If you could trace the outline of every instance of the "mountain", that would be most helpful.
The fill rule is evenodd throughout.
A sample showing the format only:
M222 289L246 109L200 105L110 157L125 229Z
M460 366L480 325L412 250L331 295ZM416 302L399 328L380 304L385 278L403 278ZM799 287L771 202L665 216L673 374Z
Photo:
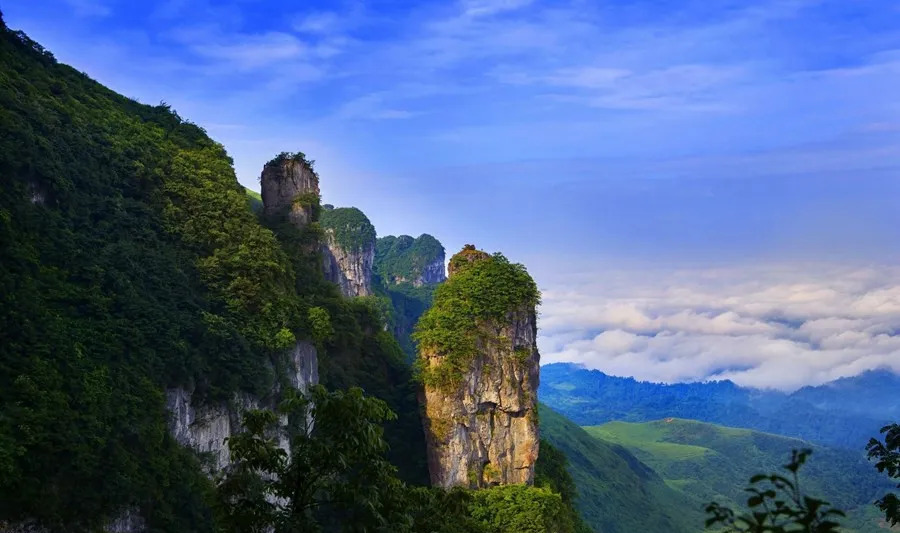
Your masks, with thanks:
M418 286L441 283L446 279L444 268L445 250L439 241L434 237L428 234L423 234L416 238L406 235L381 237L377 240L375 253L376 269L382 279L387 283L396 285L406 283Z
M567 498L552 488L573 485L563 470L542 466L541 486L518 484L447 492L426 486L426 445L417 396L420 385L384 318L390 313L378 295L367 295L375 230L359 210L331 210L323 221L316 170L303 152L281 152L265 165L262 177L262 205L239 184L225 148L163 104L151 107L121 96L67 66L22 33L7 29L0 16L0 297L0 533L354 530L572 533L583 530ZM363 258L336 264L349 283L332 283L324 276L323 246L334 255L336 247ZM526 400L533 406L538 368L534 351ZM521 447L533 451L526 459L538 461L534 423ZM517 435L493 452L499 462L512 455ZM504 351L505 362L521 363L519 350ZM496 283L478 277L476 296ZM294 396L313 389L313 406ZM505 373L503 387L523 376ZM496 288L510 289L502 275ZM492 317L509 312L491 307Z
M416 358L416 346L411 337L415 326L421 316L431 305L435 288L446 279L444 265L445 251L440 241L428 234L423 234L416 238L406 235L381 237L376 240L374 263L375 278L373 282L376 292L390 299L392 310L392 322L391 327L394 334L410 361Z
M576 484L578 496L576 506L587 523L599 533L630 533L638 531L645 533L691 533L701 531L704 518L702 511L691 498L668 486L660 476L625 448L617 444L593 437L580 427L545 405L541 405L539 413L541 437L565 454L569 463L569 470Z
M136 522L156 531L212 531L210 458L192 451L213 451L213 464L228 460L222 440L240 429L240 408L273 406L289 386L313 384L312 368L297 368L295 354L318 359L318 378L331 389L361 386L368 394L382 398L399 417L385 428L391 458L404 480L426 482L425 449L411 369L394 337L385 331L381 313L369 300L342 298L337 287L324 279L317 232L297 230L272 217L254 214L223 147L165 105L150 106L125 98L62 63L24 34L7 28L0 18L0 176L0 493L0 531L10 524L38 524L56 531L86 531ZM310 214L318 211L318 196L308 199Z
M632 378L616 377L568 363L557 363L543 366L539 395L542 401L581 425L597 425L616 420L642 422L671 417L699 420L728 426L741 427L793 437L824 445L862 450L869 439L878 434L880 427L900 417L896 394L900 387L900 377L887 371L875 371L816 387L808 387L789 394L776 391L743 388L729 381L675 384L671 385L638 381Z
M849 512L847 532L874 533L882 531L871 503L890 489L891 484L865 460L862 452L826 448L795 439L750 430L731 428L684 419L669 418L643 423L611 422L603 425L586 427L585 431L602 443L615 443L623 446L665 479L666 484L694 501L693 507L699 509L712 500L736 507L745 505L747 495L744 489L749 478L755 474L779 471L794 449L813 448L813 454L801 471L801 482L807 493L827 500L837 507Z
M870 418L873 413L895 421L900 419L900 376L888 370L869 370L855 377L842 378L819 386L801 388L790 396L794 399L808 403L818 409L834 412L841 412Z
M364 213L356 207L323 209L319 223L324 232L324 245L322 249L325 263L325 275L328 280L338 285L345 296L369 296L373 294L372 281L376 234L375 228Z

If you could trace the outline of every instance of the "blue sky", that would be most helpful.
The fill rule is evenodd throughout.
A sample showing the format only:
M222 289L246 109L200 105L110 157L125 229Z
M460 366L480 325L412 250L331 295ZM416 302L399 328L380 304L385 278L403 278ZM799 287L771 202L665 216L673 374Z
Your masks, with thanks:
M115 0L5 0L1 6L9 26L22 29L65 61L121 93L147 103L167 102L226 146L242 183L255 189L262 164L280 150L301 150L317 161L325 202L363 208L381 234L432 232L452 251L468 241L527 263L543 287L564 290L572 277L635 264L634 269L746 267L768 264L886 266L900 258L900 4L890 0L634 1L471 0L431 2L310 2L169 0L158 3Z

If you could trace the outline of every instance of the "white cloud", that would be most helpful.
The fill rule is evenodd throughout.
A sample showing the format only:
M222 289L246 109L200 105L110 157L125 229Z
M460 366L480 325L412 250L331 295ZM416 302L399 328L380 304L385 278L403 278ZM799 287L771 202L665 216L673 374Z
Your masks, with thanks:
M345 102L338 110L335 117L344 120L358 119L367 120L393 120L410 118L416 115L414 112L402 109L392 107L386 103L387 95L380 93L373 93Z
M566 361L579 363L613 374L666 382L730 379L742 385L790 390L809 384L817 384L885 365L900 373L900 268L860 268L795 266L787 267L703 269L680 271L647 270L627 272L596 272L594 280L571 285L553 285L544 292L539 339L544 363Z
M299 59L309 52L309 47L294 35L282 32L269 32L258 34L232 34L219 41L193 43L191 47L193 51L199 55L216 60L223 60L240 68L252 69L269 66L280 62Z

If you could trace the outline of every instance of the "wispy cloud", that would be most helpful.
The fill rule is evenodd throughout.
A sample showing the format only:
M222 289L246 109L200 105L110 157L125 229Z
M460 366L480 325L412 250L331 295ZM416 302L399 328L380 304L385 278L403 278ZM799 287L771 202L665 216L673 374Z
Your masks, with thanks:
M110 15L112 11L108 4L101 0L65 0L77 16L84 17L105 17Z
M391 107L387 101L389 95L382 93L373 93L349 101L342 104L337 111L335 118L342 120L351 120L355 119L370 120L393 120L410 118L418 114L412 111Z
M282 32L269 32L257 34L244 34L236 33L224 34L217 39L212 32L201 31L199 35L188 30L179 34L189 46L192 51L198 55L209 59L226 62L230 66L240 69L257 69L288 61L307 58L312 50L296 36Z
M298 16L292 26L297 31L302 33L319 34L329 34L343 28L342 17L338 13L329 11L322 11L318 12L306 13Z

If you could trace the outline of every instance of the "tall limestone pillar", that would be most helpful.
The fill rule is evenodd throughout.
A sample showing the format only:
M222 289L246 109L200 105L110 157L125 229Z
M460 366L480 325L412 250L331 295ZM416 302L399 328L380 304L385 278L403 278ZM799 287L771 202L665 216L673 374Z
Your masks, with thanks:
M540 298L535 283L521 265L511 263L500 254L490 255L468 245L449 261L449 279L436 291L432 308L424 314L417 327L415 337L418 342L424 387L421 399L427 436L429 468L432 484L441 487L463 486L473 488L502 484L532 484L538 454L537 393L539 378L539 355L536 344L536 306Z

